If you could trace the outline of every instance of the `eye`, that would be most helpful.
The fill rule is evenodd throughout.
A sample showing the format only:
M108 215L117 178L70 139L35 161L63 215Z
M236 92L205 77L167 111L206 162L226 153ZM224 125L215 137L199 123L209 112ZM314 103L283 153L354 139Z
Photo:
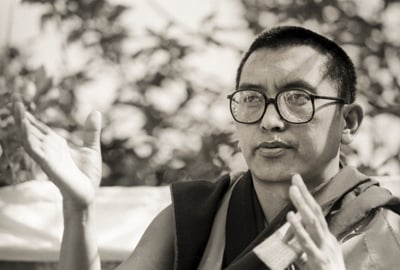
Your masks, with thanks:
M248 105L257 105L263 102L262 98L263 97L259 95L254 93L255 94L249 94L243 95L242 102Z
M311 98L310 97L306 92L298 91L289 91L284 94L285 101L288 105L295 106L302 106L308 104Z

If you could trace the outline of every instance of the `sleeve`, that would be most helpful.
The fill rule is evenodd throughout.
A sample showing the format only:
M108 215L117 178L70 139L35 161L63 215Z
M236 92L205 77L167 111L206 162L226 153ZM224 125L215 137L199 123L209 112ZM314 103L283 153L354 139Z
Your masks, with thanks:
M400 216L396 213L387 209L382 208L377 211L375 216L369 224L361 232L353 234L353 236L343 243L341 245L347 270L362 270L373 269L386 270L397 269L400 264Z
M197 267L200 262L203 252L208 240L215 214L219 206L220 200L228 188L230 183L230 177L227 175L220 178L220 180L214 183L205 181L197 181L176 183L171 186L171 194L173 205L176 237L175 238L175 258L177 270L186 269L193 269Z

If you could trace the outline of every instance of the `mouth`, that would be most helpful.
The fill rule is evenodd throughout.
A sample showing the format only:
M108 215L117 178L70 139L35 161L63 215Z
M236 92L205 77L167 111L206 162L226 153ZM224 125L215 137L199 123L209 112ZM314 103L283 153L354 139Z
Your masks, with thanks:
M257 145L256 150L257 153L264 157L269 158L277 157L282 155L288 150L292 148L290 145L284 142L275 140L273 141L269 141L263 142Z

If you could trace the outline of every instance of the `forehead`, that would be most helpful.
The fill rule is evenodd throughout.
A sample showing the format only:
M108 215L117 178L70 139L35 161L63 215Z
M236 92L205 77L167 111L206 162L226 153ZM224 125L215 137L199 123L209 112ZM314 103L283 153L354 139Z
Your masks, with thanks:
M311 47L302 45L300 46L287 46L279 48L264 48L258 49L251 54L243 67L239 85L239 88L250 86L261 88L268 92L276 92L287 85L296 84L308 86L308 90L320 93L331 94L334 89L327 89L327 83L332 84L326 73L326 69L327 57Z

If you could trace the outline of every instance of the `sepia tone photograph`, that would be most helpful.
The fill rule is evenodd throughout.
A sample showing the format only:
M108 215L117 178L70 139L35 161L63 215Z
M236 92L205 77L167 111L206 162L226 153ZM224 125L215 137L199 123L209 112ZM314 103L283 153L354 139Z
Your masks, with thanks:
M400 2L395 0L167 0L1 0L0 5L0 270L220 270L395 270L400 264Z

